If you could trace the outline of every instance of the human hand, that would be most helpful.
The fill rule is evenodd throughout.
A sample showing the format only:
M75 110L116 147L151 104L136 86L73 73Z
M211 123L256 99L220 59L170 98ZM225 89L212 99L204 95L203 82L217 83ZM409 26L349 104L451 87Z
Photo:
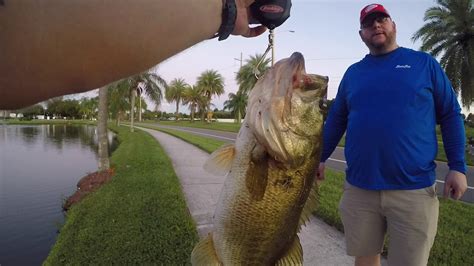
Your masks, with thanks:
M447 175L445 179L444 190L444 197L448 198L450 195L453 199L457 200L462 197L462 196L465 192L467 189L467 180L465 175L464 174L454 170L450 170Z
M316 173L316 182L320 182L324 180L325 178L325 173L324 175L325 169L325 163L319 163L319 165L318 169Z
M249 6L255 1L253 0L236 0L237 11L237 15L234 29L231 35L240 35L246 37L255 37L260 35L266 31L266 27L261 25L250 29L249 25L251 20L251 14Z

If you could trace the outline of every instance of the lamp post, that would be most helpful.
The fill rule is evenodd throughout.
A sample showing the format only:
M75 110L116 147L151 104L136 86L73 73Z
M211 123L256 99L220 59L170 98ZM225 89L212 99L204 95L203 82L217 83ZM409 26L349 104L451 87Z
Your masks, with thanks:
M269 36L271 44L272 44L272 58L271 65L273 66L275 62L275 34L273 30L271 31L270 32L270 36ZM293 30L285 30L283 31L279 31L279 33L287 32L294 33L296 32Z

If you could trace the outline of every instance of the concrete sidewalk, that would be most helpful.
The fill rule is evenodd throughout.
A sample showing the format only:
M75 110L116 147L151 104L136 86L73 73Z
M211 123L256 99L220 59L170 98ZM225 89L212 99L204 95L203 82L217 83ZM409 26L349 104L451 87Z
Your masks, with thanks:
M209 154L192 145L172 136L158 131L143 128L139 128L149 133L158 140L172 161L176 173L181 183L186 199L189 210L197 225L198 232L200 237L205 236L212 229L212 218L215 208L224 180L224 176L214 176L204 170L202 166L208 158ZM354 265L354 259L345 254L345 246L343 234L314 216L302 229L299 235L300 237L304 255L304 265Z

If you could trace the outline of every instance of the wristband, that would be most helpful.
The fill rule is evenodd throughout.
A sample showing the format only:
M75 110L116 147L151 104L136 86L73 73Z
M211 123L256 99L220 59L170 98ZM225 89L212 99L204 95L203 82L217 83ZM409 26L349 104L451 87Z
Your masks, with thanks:
M232 32L233 32L237 15L237 8L235 2L235 0L223 0L222 20L221 25L218 32L214 37L219 37L218 40L221 41L227 39Z

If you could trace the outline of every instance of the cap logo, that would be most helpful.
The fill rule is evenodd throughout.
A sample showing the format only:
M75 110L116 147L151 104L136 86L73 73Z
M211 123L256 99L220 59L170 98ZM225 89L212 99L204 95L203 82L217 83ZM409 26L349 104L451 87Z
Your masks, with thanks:
M284 10L281 6L269 4L260 7L260 11L264 12L265 13L280 13L284 11Z
M365 8L364 12L367 13L374 9L378 7L378 5L376 4L372 4L374 5L370 5Z

